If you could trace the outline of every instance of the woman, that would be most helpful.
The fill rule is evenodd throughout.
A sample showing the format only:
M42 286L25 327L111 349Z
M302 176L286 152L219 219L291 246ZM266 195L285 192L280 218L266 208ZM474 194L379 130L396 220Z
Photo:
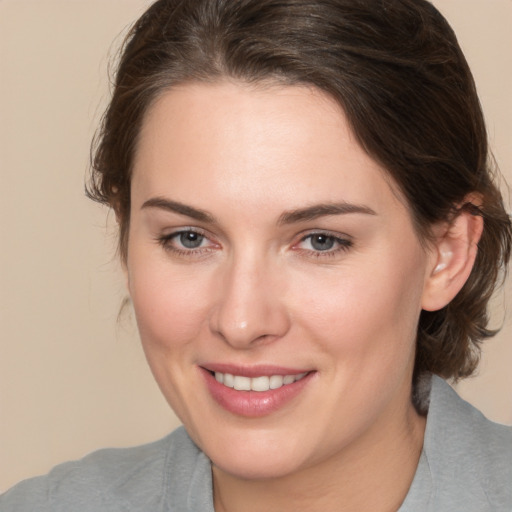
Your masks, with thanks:
M46 477L24 482L0 498L0 510L171 510L175 511L328 510L509 510L512 506L512 430L490 423L457 396L440 377L457 379L472 374L477 364L479 342L493 334L487 327L487 303L510 253L511 225L490 172L485 129L471 74L451 29L431 4L422 0L359 1L245 0L161 0L152 5L132 29L120 62L114 91L97 144L89 195L113 207L119 223L119 249L146 356L164 395L185 426L158 443L133 449L98 452L78 462L58 466Z

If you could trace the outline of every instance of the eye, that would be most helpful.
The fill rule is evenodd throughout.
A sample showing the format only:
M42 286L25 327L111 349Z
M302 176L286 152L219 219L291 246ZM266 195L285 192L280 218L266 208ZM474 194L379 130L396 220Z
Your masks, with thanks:
M205 239L205 236L193 231L183 231L185 232L178 233L173 237L184 247L188 249L196 249L200 247L203 243Z
M206 235L192 228L188 228L168 234L162 236L157 238L158 243L166 250L180 255L189 256L202 254L207 251L216 247L216 244L209 239Z
M320 251L324 251L331 250L335 246L336 240L333 236L322 234L315 234L309 236L309 243L314 250Z
M297 249L320 255L324 253L328 255L342 251L348 250L352 245L352 241L350 239L323 232L313 233L304 236L296 246Z

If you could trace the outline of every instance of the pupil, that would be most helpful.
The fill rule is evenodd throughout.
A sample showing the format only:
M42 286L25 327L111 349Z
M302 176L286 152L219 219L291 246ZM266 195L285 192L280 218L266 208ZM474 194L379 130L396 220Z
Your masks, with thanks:
M180 242L184 247L192 249L197 248L202 244L203 236L198 234L194 232L186 232L180 234Z
M313 235L311 242L312 247L316 250L323 251L331 249L334 245L334 238L330 236L322 235Z

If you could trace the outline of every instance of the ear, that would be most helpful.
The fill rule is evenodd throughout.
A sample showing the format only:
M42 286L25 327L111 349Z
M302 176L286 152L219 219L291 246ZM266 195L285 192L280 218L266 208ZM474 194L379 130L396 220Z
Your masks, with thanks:
M483 217L474 214L472 209L462 207L458 212L455 218L449 223L444 223L434 227L435 240L431 248L431 259L425 283L422 299L422 309L429 311L435 311L443 308L455 297L465 284L472 270L476 257L478 248L477 246L483 230Z

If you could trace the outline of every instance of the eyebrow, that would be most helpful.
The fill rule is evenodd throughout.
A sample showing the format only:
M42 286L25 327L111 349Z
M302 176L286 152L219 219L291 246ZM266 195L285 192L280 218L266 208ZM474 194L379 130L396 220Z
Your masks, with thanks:
M206 211L189 206L179 202L160 197L155 197L144 202L141 209L150 208L154 208L161 209L189 217L198 221L208 223L214 223L215 221L214 217Z
M353 204L343 202L341 203L333 203L319 204L286 212L281 215L278 221L278 224L291 224L300 222L313 220L324 216L350 214L357 213L369 215L377 215L375 211L366 206Z
M335 215L352 214L356 213L370 215L376 215L375 211L366 206L342 202L343 203L332 203L318 204L303 208L288 211L283 213L278 220L278 225L290 224L313 220L324 216ZM141 209L150 208L162 209L174 213L186 216L201 222L210 223L214 223L215 219L211 214L203 210L186 205L182 203L161 197L155 197L144 202Z

